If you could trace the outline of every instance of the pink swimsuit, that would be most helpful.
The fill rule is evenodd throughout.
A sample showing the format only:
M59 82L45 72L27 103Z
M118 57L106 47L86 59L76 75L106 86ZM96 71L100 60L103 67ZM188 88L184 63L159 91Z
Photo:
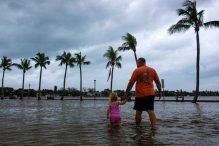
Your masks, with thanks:
M119 108L119 104L116 102L112 102L114 103L111 103L110 107L109 111L110 109L110 120L111 124L116 124L120 123L121 120Z

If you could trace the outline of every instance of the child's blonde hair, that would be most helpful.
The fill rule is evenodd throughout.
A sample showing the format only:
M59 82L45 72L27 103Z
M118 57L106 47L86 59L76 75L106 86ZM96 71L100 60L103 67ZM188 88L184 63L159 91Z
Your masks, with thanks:
M112 92L112 94L111 92L109 98L110 102L117 101L118 99L117 93L116 92Z

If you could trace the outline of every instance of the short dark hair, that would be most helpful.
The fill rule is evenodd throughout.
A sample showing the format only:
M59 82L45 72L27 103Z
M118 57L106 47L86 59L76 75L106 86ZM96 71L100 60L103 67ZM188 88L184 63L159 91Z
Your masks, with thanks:
M142 57L141 56L138 60L143 62L145 65L146 62L144 58Z

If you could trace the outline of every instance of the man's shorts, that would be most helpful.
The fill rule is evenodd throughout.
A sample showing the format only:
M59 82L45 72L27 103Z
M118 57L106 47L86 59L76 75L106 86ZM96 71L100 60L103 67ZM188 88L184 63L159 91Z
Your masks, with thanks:
M134 108L132 109L140 111L154 110L154 101L155 95L151 95L153 96L138 97L135 98L135 101Z

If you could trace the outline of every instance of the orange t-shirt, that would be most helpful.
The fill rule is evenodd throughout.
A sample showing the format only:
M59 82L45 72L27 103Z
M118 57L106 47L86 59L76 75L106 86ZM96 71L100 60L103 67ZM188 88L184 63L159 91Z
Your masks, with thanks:
M129 82L132 85L136 82L135 96L138 97L142 97L146 96L155 95L154 87L153 82L154 80L157 86L160 86L160 81L158 76L155 70L152 68L145 65L140 67L139 67L135 69L133 73Z

